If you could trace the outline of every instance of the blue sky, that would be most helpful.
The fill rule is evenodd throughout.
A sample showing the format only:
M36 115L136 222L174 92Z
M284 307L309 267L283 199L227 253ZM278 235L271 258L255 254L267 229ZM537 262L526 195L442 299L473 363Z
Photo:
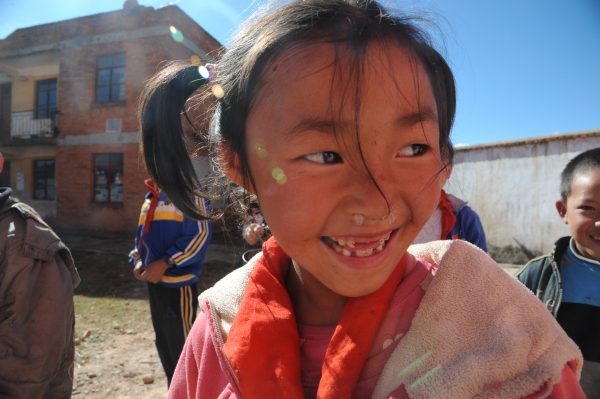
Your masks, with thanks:
M405 0L396 2L386 0L385 4L409 11L427 11L442 28L447 43L446 54L457 80L458 104L453 140L454 144L473 144L600 128L600 0L517 0L491 1L463 0ZM51 22L120 9L125 0L64 0L51 2L44 0L0 0L0 38L4 38L16 29ZM237 25L246 17L257 3L247 0L181 0L174 2L218 40L225 43ZM139 0L140 4L157 8L169 4L168 0Z

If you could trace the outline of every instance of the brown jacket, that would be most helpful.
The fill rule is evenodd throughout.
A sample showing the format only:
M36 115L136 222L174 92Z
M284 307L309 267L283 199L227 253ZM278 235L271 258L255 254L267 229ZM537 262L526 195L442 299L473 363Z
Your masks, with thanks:
M74 317L73 290L80 281L69 250L34 210L26 204L13 202L10 198L10 189L0 189L0 225L0 398L70 398L73 384L74 340Z

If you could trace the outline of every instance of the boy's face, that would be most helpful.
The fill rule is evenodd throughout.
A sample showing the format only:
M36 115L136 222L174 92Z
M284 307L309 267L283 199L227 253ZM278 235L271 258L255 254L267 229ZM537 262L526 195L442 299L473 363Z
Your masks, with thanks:
M580 255L593 260L600 260L600 169L575 174L571 184L571 192L567 199L566 206L561 199L556 204L559 213L564 222L569 225L571 235L574 237L575 245Z

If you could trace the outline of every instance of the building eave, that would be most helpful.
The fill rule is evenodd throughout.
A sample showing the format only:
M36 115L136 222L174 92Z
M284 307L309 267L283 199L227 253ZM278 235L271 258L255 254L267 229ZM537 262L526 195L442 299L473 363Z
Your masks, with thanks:
M590 130L567 133L563 133L548 135L527 138L501 141L456 147L455 150L458 152L463 152L486 149L504 147L509 147L526 145L557 141L568 140L579 138L600 137L600 128Z

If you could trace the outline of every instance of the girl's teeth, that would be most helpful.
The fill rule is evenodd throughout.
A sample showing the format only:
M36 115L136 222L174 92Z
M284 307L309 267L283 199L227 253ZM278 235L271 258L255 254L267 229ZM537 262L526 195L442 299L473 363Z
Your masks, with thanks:
M373 249L371 248L367 249L361 250L360 249L356 251L356 256L359 257L364 257L372 255L373 251Z
M338 239L340 240L337 240L339 245L343 246L346 245L346 241L342 239Z
M341 254L343 250L342 247L335 243L332 243L332 247L336 252Z
M381 252L383 249L383 244L381 244L377 247L376 252Z
M345 256L350 256L353 254L350 251L345 248L342 249L342 254ZM357 252L357 257L358 255L358 250Z
M351 248L354 248L355 246L355 242L351 241L349 241L345 244L347 245Z

